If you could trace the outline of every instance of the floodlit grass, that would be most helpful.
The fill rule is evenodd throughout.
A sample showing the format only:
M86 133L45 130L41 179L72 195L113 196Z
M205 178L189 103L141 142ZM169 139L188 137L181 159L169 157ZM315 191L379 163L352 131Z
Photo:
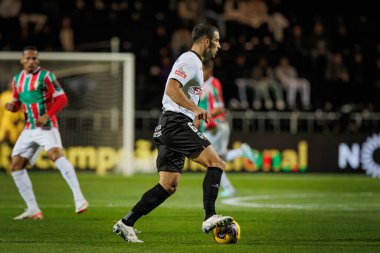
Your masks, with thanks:
M226 200L218 199L217 208L219 213L233 216L240 224L242 231L242 239L235 245L219 245L214 242L211 235L202 233L201 226L203 216L202 201L202 186L203 174L183 173L177 193L157 209L137 222L135 227L143 232L138 237L144 241L143 245L126 243L112 233L112 227L115 221L124 216L140 198L141 194L158 182L158 175L138 175L131 177L112 175L101 177L85 173L78 173L83 191L90 203L90 211L76 216L70 190L58 172L31 172L30 176L32 180L36 196L46 218L42 221L13 221L12 217L23 212L24 204L10 176L0 172L0 252L166 252L187 252L191 253L212 252L342 252L380 252L380 180L361 175L292 174L229 174L230 180L237 186L238 198Z

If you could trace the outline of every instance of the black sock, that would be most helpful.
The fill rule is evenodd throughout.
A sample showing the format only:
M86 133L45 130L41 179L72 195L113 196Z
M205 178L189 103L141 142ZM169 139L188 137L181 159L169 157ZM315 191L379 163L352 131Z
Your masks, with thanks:
M142 198L122 220L123 223L128 226L133 226L138 219L142 216L147 214L150 212L166 200L170 195L159 183L152 188L143 194Z
M223 170L219 168L215 167L209 167L203 181L203 202L205 214L205 220L212 216L212 215L216 214L215 208L215 204L218 194L219 187Z

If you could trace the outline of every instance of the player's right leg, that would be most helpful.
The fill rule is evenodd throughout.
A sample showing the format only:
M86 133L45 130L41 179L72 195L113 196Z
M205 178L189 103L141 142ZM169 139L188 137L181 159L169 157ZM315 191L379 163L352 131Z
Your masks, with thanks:
M43 215L38 205L33 191L32 184L27 171L25 168L29 160L20 156L12 156L11 174L19 192L21 196L27 205L27 209L21 214L15 217L14 216L14 220L30 219L43 219Z
M15 220L28 219L42 219L43 217L42 213L37 203L33 190L32 184L26 169L27 164L29 163L33 165L40 151L39 146L33 142L33 130L23 130L14 147L12 154L11 174L20 194L27 206L27 209L21 215L14 217Z

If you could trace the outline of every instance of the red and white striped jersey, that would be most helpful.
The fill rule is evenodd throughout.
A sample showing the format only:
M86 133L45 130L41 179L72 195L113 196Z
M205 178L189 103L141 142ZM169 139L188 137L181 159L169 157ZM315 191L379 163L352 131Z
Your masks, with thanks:
M36 128L36 120L43 115L53 106L54 98L65 93L60 86L56 84L56 76L51 72L45 69L38 67L33 73L29 73L24 70L15 75L12 82L13 94L13 102L21 102L23 111L24 111L26 123L25 128L30 129ZM56 115L51 116L46 125L48 127L52 127L57 128L58 126Z

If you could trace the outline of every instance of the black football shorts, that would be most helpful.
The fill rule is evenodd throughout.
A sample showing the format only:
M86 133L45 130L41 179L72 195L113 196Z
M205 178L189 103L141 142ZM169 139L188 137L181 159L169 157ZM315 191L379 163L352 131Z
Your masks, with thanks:
M158 149L158 156L156 162L158 172L159 171L172 171L181 173L185 162L185 157L194 158L198 156L210 143L207 139L193 124L191 119L183 114L169 111L165 111L160 118L157 126L153 134L154 144Z

